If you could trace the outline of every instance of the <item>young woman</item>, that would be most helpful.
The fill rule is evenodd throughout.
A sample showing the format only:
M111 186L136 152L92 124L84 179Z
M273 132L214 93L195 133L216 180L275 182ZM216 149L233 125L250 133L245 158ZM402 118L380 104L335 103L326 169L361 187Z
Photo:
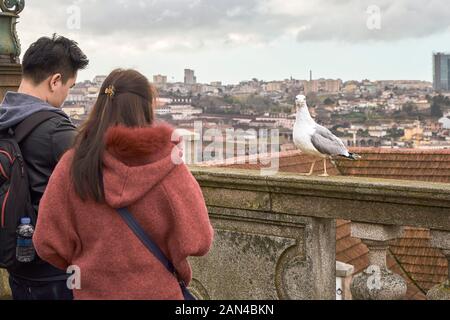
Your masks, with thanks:
M149 81L141 74L133 70L115 70L105 80L96 103L87 121L82 127L72 148L63 156L52 175L39 207L39 216L33 240L37 252L40 257L56 267L64 270L73 265L79 268L81 289L74 289L74 299L184 299L178 281L182 280L188 284L192 276L191 269L187 260L188 256L201 256L207 253L212 243L213 231L200 187L185 164L179 162L177 141L173 143L173 128L167 124L155 122L153 110L155 95ZM178 274L178 279L144 246L118 213L118 208L127 208L173 264Z

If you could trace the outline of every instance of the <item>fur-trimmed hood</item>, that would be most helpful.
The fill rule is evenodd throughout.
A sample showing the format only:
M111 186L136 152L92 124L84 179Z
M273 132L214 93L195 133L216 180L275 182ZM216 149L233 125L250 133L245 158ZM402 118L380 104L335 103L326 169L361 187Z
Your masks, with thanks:
M146 128L131 128L123 126L118 126L109 128L105 136L105 143L106 149L103 162L103 176L106 201L110 205L116 208L127 206L135 202L149 192L150 189L164 178L179 162L181 154L181 150L179 147L179 139L173 127L166 123L162 122Z

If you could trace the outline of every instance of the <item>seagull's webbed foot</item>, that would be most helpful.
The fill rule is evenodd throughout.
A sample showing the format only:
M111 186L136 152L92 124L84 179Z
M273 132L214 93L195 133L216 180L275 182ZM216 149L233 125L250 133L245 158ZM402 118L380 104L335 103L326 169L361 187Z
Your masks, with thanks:
M316 165L316 161L314 161L311 166L310 171L305 175L307 176L311 176L313 174L315 163Z
M313 173L314 167L317 161L314 161L311 166L311 168L309 172L307 173L298 173L299 175L306 176L311 176Z
M323 159L324 173L318 176L322 177L329 177L328 173L327 172L326 162L326 158Z

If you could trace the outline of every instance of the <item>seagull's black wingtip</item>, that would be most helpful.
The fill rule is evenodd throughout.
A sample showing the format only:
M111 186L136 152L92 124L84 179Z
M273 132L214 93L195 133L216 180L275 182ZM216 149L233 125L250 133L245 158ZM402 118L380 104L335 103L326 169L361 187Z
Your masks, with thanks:
M360 160L362 157L359 155L355 153L350 153L350 151L348 156L342 155L342 157L343 157L350 160Z

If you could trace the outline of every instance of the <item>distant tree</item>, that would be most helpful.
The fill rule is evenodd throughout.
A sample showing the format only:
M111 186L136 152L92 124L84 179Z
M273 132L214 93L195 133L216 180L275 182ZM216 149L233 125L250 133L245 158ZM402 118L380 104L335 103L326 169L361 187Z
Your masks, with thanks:
M320 103L320 101L316 93L315 93L312 92L307 94L307 102L308 106L313 107L314 107Z
M407 102L402 106L402 110L408 114L409 115L411 115L415 112L417 112L417 108L418 109L416 104L412 102Z
M441 118L443 115L442 109L440 104L436 102L433 102L431 106L431 115L432 117Z
M398 138L405 136L404 135L404 131L405 130L396 128L392 128L387 130L387 137Z
M365 130L359 129L357 133L358 136L363 137L369 137L370 135L368 129Z
M446 96L440 94L436 96L434 96L431 100L431 101L436 103L442 106L450 106L450 98Z
M335 103L335 101L331 98L327 97L324 101L324 104L329 106L330 105L334 105Z

